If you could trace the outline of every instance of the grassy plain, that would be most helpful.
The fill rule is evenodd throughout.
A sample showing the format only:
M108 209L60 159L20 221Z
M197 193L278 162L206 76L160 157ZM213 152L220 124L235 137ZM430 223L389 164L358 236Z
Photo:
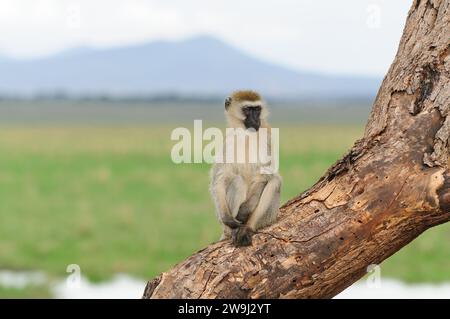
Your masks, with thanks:
M170 158L170 150L174 143L170 138L170 132L177 125L163 124L58 124L2 123L0 127L0 269L43 271L52 278L65 278L68 264L79 264L83 275L94 281L108 280L116 273L125 273L145 279L150 278L219 238L220 230L215 218L214 209L207 190L209 164L173 164ZM280 126L280 170L284 180L281 198L285 201L311 186L335 160L341 156L363 132L362 124L288 124ZM432 229L384 263L381 268L382 276L396 278L411 282L431 282L450 281L450 224ZM48 296L48 290L30 287L23 290L0 289L0 297L21 296L25 297ZM191 129L192 123L185 123Z

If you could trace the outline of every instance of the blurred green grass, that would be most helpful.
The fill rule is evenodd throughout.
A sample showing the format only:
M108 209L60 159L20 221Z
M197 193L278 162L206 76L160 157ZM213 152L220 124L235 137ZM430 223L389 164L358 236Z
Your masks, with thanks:
M83 275L94 281L108 280L116 273L126 273L143 278L151 278L220 237L220 231L208 191L208 164L173 164L170 158L172 126L97 126L71 125L67 126L45 125L37 126L16 124L0 126L0 269L23 270L40 270L56 278L64 278L68 264L79 264ZM358 125L291 125L280 128L280 170L284 180L282 194L283 202L296 195L310 186L362 135L363 127ZM450 280L450 224L430 230L384 263L381 268L382 276L392 277L411 282L437 282ZM36 290L23 291L24 296L36 296ZM0 288L0 296L8 296L10 291ZM47 296L48 292L44 289L41 296ZM20 292L14 290L14 296L20 296Z
M0 298L5 299L34 299L51 298L53 297L48 287L44 285L30 285L32 286L27 286L23 288L10 288L0 287Z

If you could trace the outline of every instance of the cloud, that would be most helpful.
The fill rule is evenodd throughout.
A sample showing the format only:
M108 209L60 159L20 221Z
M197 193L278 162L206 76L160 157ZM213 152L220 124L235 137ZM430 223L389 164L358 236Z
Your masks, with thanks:
M272 0L264 1L248 0L244 1L230 0L192 0L188 1L174 0L163 1L127 0L0 0L0 29L3 35L0 39L0 53L17 57L29 57L49 54L69 48L80 46L109 47L160 39L177 39L203 33L216 36L256 56L294 68L335 73L349 73L381 75L385 73L395 53L410 3L403 0L348 0L344 2L329 0L318 1L310 0Z

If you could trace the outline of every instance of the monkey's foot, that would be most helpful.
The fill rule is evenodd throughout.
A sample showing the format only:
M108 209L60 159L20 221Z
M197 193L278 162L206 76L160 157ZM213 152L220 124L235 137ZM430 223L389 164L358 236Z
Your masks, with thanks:
M252 243L252 238L253 232L249 227L245 226L242 226L237 228L232 231L232 239L233 245L237 246L235 247L250 246Z

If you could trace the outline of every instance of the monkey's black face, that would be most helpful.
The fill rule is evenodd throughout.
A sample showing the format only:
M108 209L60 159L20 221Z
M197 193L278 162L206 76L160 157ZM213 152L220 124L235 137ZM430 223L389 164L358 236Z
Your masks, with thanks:
M247 129L254 128L257 132L260 127L261 123L260 117L261 113L261 106L244 106L243 109L243 113L245 117L244 124Z

